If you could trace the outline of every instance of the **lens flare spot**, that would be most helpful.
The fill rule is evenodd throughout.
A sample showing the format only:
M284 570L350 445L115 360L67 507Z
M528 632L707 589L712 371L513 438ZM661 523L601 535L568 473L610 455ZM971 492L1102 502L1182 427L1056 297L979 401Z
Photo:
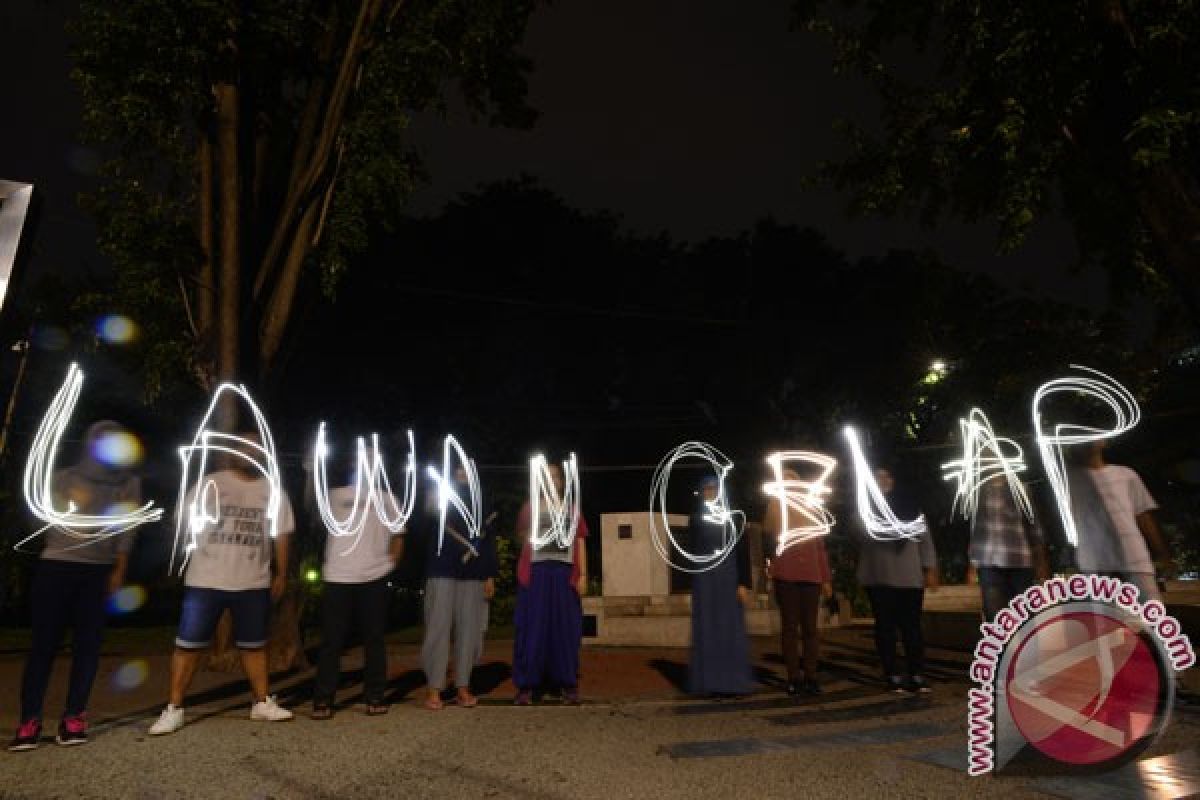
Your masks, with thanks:
M148 663L142 659L136 659L123 664L114 671L111 680L113 687L120 691L130 691L144 684L148 676Z
M117 468L126 468L134 466L140 463L143 457L143 448L141 442L134 434L124 431L113 431L101 434L93 442L91 446L91 455L97 461L107 466Z
M95 328L96 335L102 340L109 344L117 345L130 343L136 338L138 331L136 323L129 317L117 314L109 314L97 320Z
M145 589L137 585L129 585L122 588L113 594L110 600L110 608L113 613L120 614L130 613L140 608L145 604L147 597Z

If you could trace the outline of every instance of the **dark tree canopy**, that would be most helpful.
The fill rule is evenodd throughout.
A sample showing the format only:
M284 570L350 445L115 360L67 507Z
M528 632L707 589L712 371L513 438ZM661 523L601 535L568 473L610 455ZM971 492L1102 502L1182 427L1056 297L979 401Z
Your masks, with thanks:
M524 102L530 62L517 51L536 0L199 0L83 1L76 25L76 79L82 90L85 134L104 156L100 188L87 202L99 225L101 249L117 270L116 296L88 298L96 304L118 305L140 321L146 333L139 355L151 397L180 382L181 371L208 387L215 380L260 380L269 385L293 332L296 300L335 286L353 256L365 247L368 224L391 225L423 173L405 138L413 113L442 108L454 91L474 113L497 125L528 126L535 114Z
M1074 227L1083 261L1107 266L1118 289L1147 288L1161 299L1172 292L1189 309L1193 324L1200 323L1200 76L1200 9L1191 0L1024 0L1000 3L964 0L799 0L794 7L797 24L829 33L835 46L837 69L863 75L875 86L882 105L881 126L840 124L851 150L845 159L824 165L823 177L851 192L852 209L864 213L914 212L931 224L947 215L996 222L1002 248L1017 248L1035 222L1050 213L1063 214Z

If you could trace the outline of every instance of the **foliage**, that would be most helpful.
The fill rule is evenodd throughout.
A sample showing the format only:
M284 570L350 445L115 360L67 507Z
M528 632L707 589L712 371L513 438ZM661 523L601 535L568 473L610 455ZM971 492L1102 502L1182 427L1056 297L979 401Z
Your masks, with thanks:
M968 220L992 220L997 226L1002 250L1020 246L1036 221L1061 212L1073 225L1083 262L1106 265L1118 289L1140 287L1158 294L1171 280L1197 321L1199 265L1194 254L1179 251L1174 240L1200 228L1200 83L1200 11L1192 0L1083 0L982 3L975 0L798 0L794 5L796 23L832 37L837 71L866 77L881 100L880 125L839 122L850 152L844 159L824 164L820 177L850 192L852 210L862 213L916 212L926 224L952 215Z
M101 153L100 187L85 200L99 227L101 249L117 270L113 293L89 298L93 306L118 305L137 319L145 333L138 353L148 398L159 398L175 383L212 381L214 335L205 322L214 292L213 275L204 271L207 251L218 261L224 251L200 236L203 207L220 209L221 192L206 189L200 165L210 163L209 147L220 150L221 138L213 133L220 87L236 86L236 151L216 158L220 174L228 156L241 166L215 178L237 183L239 230L235 249L243 264L240 346L250 366L269 374L274 350L262 351L269 311L290 317L293 294L286 257L292 248L303 254L301 290L332 292L352 257L366 246L366 222L388 227L423 174L404 136L415 113L443 110L454 92L472 112L500 125L529 126L534 115L524 102L529 61L516 51L536 0L272 0L250 4L229 0L181 0L177 2L84 0L73 31L77 39L75 78L83 94L83 134Z

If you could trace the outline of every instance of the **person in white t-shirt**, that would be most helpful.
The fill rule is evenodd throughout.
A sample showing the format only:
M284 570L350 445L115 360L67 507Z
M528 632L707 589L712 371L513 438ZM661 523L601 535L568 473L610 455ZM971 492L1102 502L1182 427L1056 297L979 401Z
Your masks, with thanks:
M189 503L199 492L216 493L217 519L206 523L196 536L196 546L190 555L186 573L181 619L172 659L169 704L149 731L151 735L170 734L184 726L184 697L194 675L202 651L209 647L221 614L228 608L232 617L234 638L253 697L251 719L258 721L279 721L291 719L293 713L279 706L268 692L267 632L271 602L279 599L285 590L290 536L295 527L291 503L281 489L272 538L272 521L268 518L271 484L246 457L232 456L230 467L202 477L185 495ZM241 438L257 443L257 433L240 433ZM184 507L176 513L189 513Z
M1106 441L1102 440L1081 447L1079 462L1083 468L1077 473L1087 481L1073 483L1071 492L1072 510L1078 537L1075 556L1076 565L1081 572L1114 575L1136 585L1143 594L1143 602L1161 598L1156 576L1156 567L1160 577L1171 571L1171 562L1166 544L1153 514L1158 506L1137 473L1128 467L1108 464L1105 458Z
M364 650L364 697L367 715L385 714L388 709L384 697L386 685L386 649L385 640L389 594L388 577L403 554L404 541L403 530L394 534L385 526L365 493L360 497L356 489L356 476L352 475L348 484L328 491L328 502L334 516L340 520L348 519L355 511L355 501L369 503L370 509L360 533L347 536L327 535L323 568L322 607L322 648L314 687L312 719L328 719L332 716L342 651L353 620L357 623ZM392 509L399 506L389 495Z

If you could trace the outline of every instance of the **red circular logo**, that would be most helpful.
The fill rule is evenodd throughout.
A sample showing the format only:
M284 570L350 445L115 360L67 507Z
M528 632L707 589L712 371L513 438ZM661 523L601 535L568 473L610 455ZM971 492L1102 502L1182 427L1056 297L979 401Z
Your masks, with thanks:
M1119 758L1160 728L1163 681L1159 661L1139 632L1115 617L1084 611L1066 612L1039 625L1023 640L1007 671L1005 692L1012 719L1026 741L1048 757L1068 764L1093 765Z

